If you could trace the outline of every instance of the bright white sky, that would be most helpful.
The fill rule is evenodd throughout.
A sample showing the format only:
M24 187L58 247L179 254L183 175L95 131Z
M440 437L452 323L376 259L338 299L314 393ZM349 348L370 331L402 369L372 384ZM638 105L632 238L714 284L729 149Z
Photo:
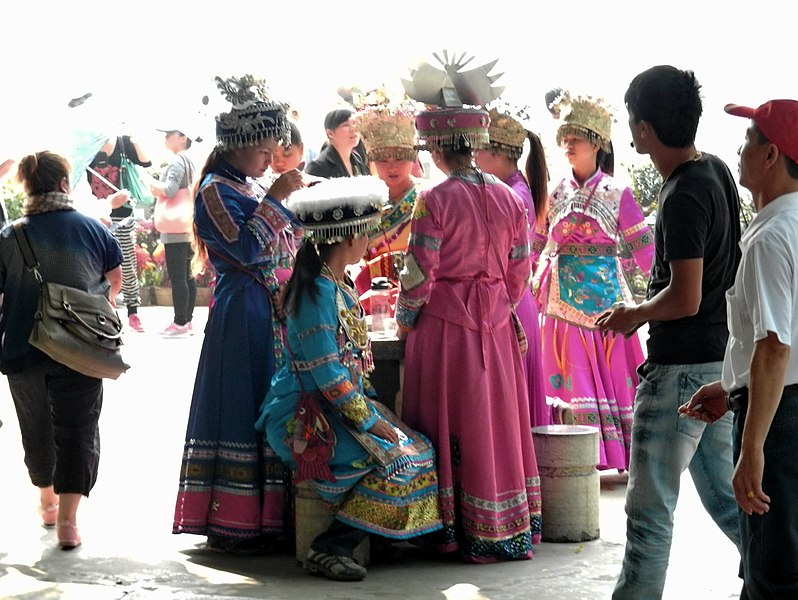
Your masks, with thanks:
M699 127L698 148L721 155L736 172L736 153L747 122L724 114L721 107L728 102L757 105L773 97L798 98L795 44L797 10L794 2L772 0L711 2L696 0L603 0L541 3L527 0L496 0L489 2L423 0L340 2L325 0L246 1L218 0L205 12L204 2L177 0L103 0L29 1L7 0L0 11L4 30L0 42L5 65L0 103L0 150L14 153L22 141L43 145L64 117L62 109L70 99L92 91L95 115L106 111L109 122L126 122L129 131L161 148L163 139L152 130L173 113L197 114L203 93L218 101L220 97L212 81L214 75L229 76L250 72L266 79L275 95L300 107L302 135L311 143L322 140L323 116L337 101L336 88L354 85L366 90L382 84L394 89L420 59L432 60L432 51L464 51L477 56L472 66L498 58L494 73L505 73L496 84L507 86L503 100L531 107L544 137L550 125L542 96L555 85L607 98L617 109L613 138L620 163L645 161L631 150L622 99L629 81L641 70L663 63L694 70L703 87L705 114ZM203 121L211 138L213 109Z

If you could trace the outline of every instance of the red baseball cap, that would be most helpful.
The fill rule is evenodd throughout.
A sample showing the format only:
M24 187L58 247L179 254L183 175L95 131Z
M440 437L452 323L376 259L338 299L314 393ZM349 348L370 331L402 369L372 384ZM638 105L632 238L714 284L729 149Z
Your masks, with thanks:
M798 164L798 101L785 99L770 100L755 109L734 104L728 104L723 108L728 114L752 119L764 136L778 147L780 151Z

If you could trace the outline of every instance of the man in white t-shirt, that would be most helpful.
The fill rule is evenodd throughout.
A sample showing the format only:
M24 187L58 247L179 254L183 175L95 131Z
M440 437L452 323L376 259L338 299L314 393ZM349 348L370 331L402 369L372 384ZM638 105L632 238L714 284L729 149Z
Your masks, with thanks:
M726 293L729 334L721 380L701 387L680 412L711 423L730 409L734 411L734 462L733 488L740 510L742 598L798 598L798 434L798 352L791 353L792 340L798 340L798 165L798 100L772 100L755 109L736 105L726 105L727 113L751 119L740 151L739 182L751 192L758 213L741 239L742 258L733 287Z

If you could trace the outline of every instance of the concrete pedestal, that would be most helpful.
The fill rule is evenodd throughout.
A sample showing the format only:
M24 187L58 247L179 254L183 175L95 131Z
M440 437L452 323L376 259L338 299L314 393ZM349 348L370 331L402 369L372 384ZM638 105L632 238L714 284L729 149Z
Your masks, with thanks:
M600 479L596 466L599 460L598 429L588 426L566 425L532 427L534 443L541 483L542 505L542 540L548 542L577 542L597 539L600 533L599 520Z
M318 494L313 484L309 481L304 481L294 486L295 500L295 534L296 560L300 565L304 565L312 541L329 527L333 519L332 513ZM367 538L354 550L354 558L360 565L367 567L370 561L369 557L370 549L369 539Z

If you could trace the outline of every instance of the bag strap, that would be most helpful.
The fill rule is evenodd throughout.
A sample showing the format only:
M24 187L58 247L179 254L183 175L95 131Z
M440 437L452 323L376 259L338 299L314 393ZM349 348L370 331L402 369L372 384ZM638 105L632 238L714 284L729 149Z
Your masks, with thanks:
M125 149L124 140L122 136L117 136L117 146L119 149L121 159L129 161L129 159L127 156Z
M207 246L207 250L212 254L223 260L236 269L249 275L258 283L265 288L271 296L271 291L265 281L254 272L244 267L238 263L230 259L223 254L215 250L209 246Z
M33 273L39 283L44 283L39 270L40 264L37 260L31 247L22 221L19 221L14 224L14 233L18 244L22 253L25 264L28 271Z

